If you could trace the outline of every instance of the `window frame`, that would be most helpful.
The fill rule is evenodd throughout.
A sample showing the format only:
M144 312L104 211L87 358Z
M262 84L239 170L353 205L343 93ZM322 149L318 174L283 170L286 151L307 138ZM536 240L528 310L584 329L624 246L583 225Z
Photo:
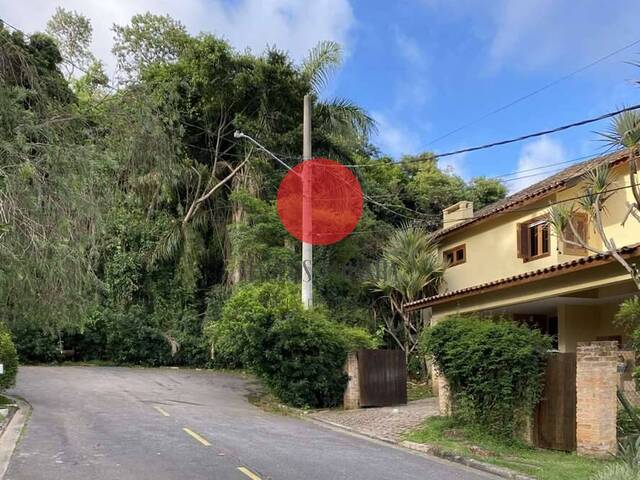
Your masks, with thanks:
M467 258L466 249L466 244L461 244L443 251L443 259L447 266L447 267L451 267L466 263ZM457 254L458 250L463 252L463 260L457 260ZM452 262L448 262L447 257L451 253L453 260Z
M522 258L523 262L525 263L547 257L551 255L551 233L548 215L542 215L517 224L517 244L518 258ZM531 255L531 237L527 238L526 247L527 245L526 251L523 251L523 239L522 241L523 230L529 236L531 227L537 227L538 247L539 252L535 255ZM547 233L547 251L544 253L544 237L543 233L546 227Z

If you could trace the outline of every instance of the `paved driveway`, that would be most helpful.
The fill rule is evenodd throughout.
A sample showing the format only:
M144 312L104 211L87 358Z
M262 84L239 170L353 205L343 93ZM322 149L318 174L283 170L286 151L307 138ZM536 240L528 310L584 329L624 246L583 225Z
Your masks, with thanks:
M11 462L6 478L13 480L108 480L144 480L187 479L191 480L264 479L288 480L317 479L329 480L422 479L472 480L489 477L484 474L433 458L420 456L389 446L328 429L309 421L264 412L248 403L245 399L252 385L241 378L207 371L89 367L21 367L15 392L33 405L33 413Z

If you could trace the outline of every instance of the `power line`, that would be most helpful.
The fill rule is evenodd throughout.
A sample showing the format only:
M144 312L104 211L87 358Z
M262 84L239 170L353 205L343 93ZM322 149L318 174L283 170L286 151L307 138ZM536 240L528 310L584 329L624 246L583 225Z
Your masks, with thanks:
M433 159L443 158L464 153L472 152L523 141L529 139L546 135L585 125L616 116L622 113L635 110L640 109L640 103L632 106L624 108L598 116L575 122L550 129L536 132L509 139L497 141L473 147L465 148L439 154L435 153L428 159L417 159L405 160L405 163L416 163ZM25 35L25 32L9 23L4 20L0 20L3 24ZM345 164L344 167L361 168L378 165ZM68 60L63 61L83 72L88 74L88 70L78 66ZM639 40L618 50L621 51L634 45L640 43ZM106 84L107 87L118 92L118 89L110 84ZM579 70L580 71L590 67L592 65L588 65ZM604 57L593 63L606 59ZM609 54L609 56L613 55L619 51ZM293 158L301 158L299 157L290 157ZM197 126L193 125L195 127L202 128Z
M507 109L516 104L521 102L546 90L610 58L621 52L630 48L640 43L640 38L610 53L559 78L529 93L515 99L489 112L440 136L426 144L427 147L464 129L474 125L491 116Z
M494 216L509 214L516 212L535 212L560 204L592 196L592 194L585 194L565 199L552 202L543 207L515 208L502 211L491 215ZM632 185L624 185L624 186L612 188L602 191L601 194L606 194L632 188ZM350 234L352 235L356 234L375 233L385 233L389 230L356 230ZM477 217L468 217L466 218L457 219L442 222L443 224L450 223L458 223L463 221L480 219ZM420 224L421 220L419 219L412 219Z
M636 104L629 107L623 108L594 117L553 128L532 133L513 138L493 142L473 147L465 148L439 154L433 154L432 158L440 158L492 148L522 141L562 131L600 121L606 119L614 117L623 113L640 109L640 104ZM404 162L407 163L413 163L423 161L422 159L411 159Z
M481 145L433 155L427 159L419 159L405 160L405 163L414 163L482 150L513 143L550 134L585 125L616 116L622 113L640 109L640 103L629 107L627 107L595 117L550 129L536 132L509 139L497 141ZM482 118L473 122L476 122L540 92L634 45L639 44L640 40L637 40L559 79L498 109ZM260 148L288 169L293 169L273 153L247 135L241 134L235 138L245 137L249 139ZM416 219L399 213L393 210L387 205L378 202L363 192L363 197L368 201L397 215L412 220ZM79 66L66 58L63 62L67 63L85 74L89 73L87 69ZM5 25L26 36L24 31L5 21L0 19L1 24ZM380 166L373 164L348 164L344 167L361 168L375 166ZM396 206L424 216L436 214L422 213L404 206ZM107 82L106 87L114 91L119 90ZM569 163L570 161L558 162L558 164ZM513 181L527 176L504 181ZM546 168L555 164L545 166L536 168ZM463 125L460 129L467 127ZM301 158L288 156L290 158ZM195 125L191 126L203 128ZM541 174L529 175L536 176ZM575 199L585 197L576 197Z
M597 122L606 119L614 117L623 113L640 109L640 104L636 104L631 106L623 108L594 117L559 126L554 128L535 132L508 139L496 141L489 143L442 153L435 153L424 159L420 158L408 159L403 161L404 164L426 162L441 158L482 150L519 142L533 138L541 137L542 136ZM346 167L359 168L377 167L380 165L372 164L345 164Z

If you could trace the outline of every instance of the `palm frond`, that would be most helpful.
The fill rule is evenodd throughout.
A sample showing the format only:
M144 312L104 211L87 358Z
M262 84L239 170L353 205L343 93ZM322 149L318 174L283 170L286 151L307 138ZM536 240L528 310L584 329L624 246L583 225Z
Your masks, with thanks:
M442 282L445 266L438 253L436 244L432 242L426 230L422 227L409 224L405 224L396 229L385 245L380 263L372 266L369 276L366 282L373 290L399 298L403 303L418 299L428 293L435 293Z
M549 223L556 235L561 236L566 229L575 210L575 206L573 204L569 205L563 203L552 205L549 211Z
M578 202L582 209L591 215L594 215L594 209L598 208L601 210L605 210L605 203L615 192L611 192L612 182L612 176L609 164L603 164L587 172L583 177L586 184L581 197Z
M634 110L630 110L622 113L613 118L612 122L608 130L599 134L606 144L612 147L632 148L636 146L640 143L640 113Z
M316 95L327 85L330 73L342 64L342 51L341 47L337 42L331 41L322 41L312 48L302 64L302 73L309 81L313 90Z
M376 122L364 109L347 99L340 98L336 98L325 102L319 102L316 106L315 110L317 121L324 123L328 130L338 135L346 135L355 134L364 138L368 138L371 133L375 133L377 130Z
M184 242L184 237L181 222L175 221L170 227L168 231L163 235L156 245L151 257L151 265L156 264L162 261L166 261L176 258L182 250Z

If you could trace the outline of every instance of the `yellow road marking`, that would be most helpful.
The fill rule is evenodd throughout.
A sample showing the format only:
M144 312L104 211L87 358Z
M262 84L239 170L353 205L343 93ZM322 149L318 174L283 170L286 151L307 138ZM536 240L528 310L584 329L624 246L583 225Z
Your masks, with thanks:
M244 474L252 480L261 480L261 478L252 472L248 469L244 467L238 467L238 470Z
M170 415L170 414L160 407L156 406L152 407L157 410L160 414L166 417L169 417Z
M191 430L187 428L183 428L183 431L192 437L205 446L211 446L211 444L204 438L198 434Z

